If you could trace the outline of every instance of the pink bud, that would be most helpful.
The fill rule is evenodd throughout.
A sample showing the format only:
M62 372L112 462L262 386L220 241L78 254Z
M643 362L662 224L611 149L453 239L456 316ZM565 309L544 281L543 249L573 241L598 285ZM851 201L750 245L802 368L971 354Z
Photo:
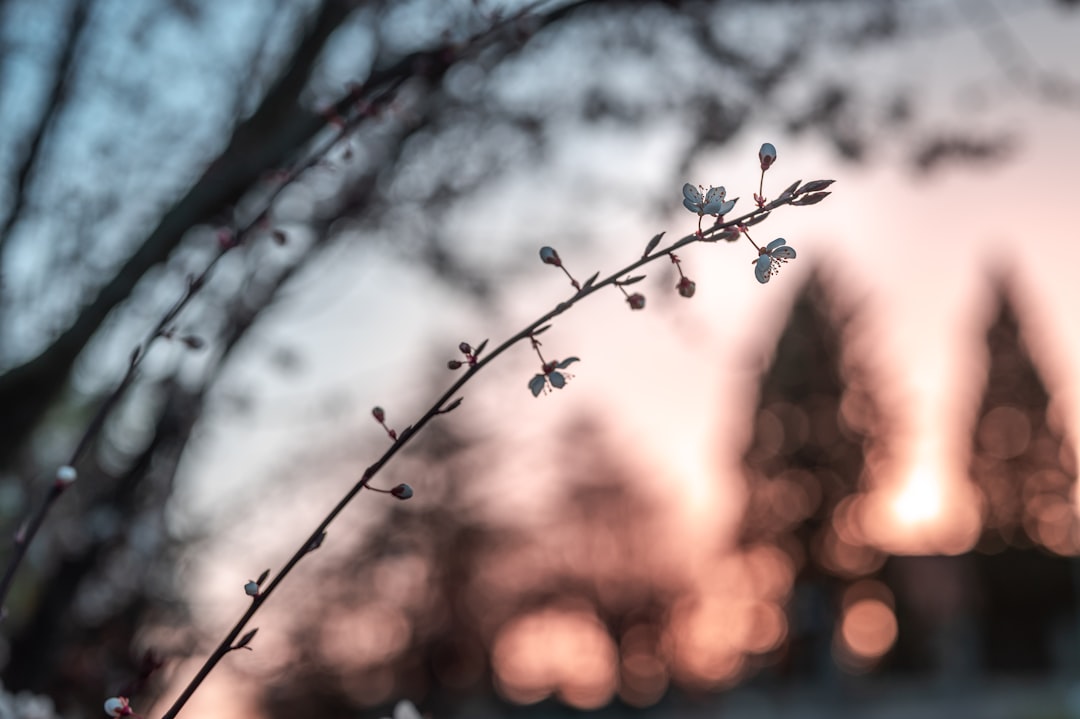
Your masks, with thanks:
M461 342L459 345L459 350L464 354L470 354L472 350L471 346L466 342Z
M244 590L247 595L251 597L257 597L259 594L259 585L253 580L251 580L244 585Z
M372 411L373 417L380 423L384 422L385 418L385 413L383 408L376 406Z
M111 697L104 702L104 711L108 716L113 717L129 716L133 713L130 708L128 698L124 697Z
M677 290L682 297L689 298L693 297L696 290L696 283L684 276L677 285Z
M410 499L414 494L410 485L402 483L396 486L391 490L391 494L397 498L403 500Z
M544 263L553 265L561 268L561 260L557 252L553 247L545 246L540 249L539 256Z
M775 147L770 143L764 143L759 150L759 160L762 171L767 171L777 158L777 152Z
M77 478L77 472L73 466L65 465L58 468L55 477L58 483L66 486L72 484Z
M456 370L461 368L463 364L460 360L451 360L447 362L447 367L451 370Z
M626 298L631 310L640 310L644 308L646 303L646 298L641 293L635 293Z

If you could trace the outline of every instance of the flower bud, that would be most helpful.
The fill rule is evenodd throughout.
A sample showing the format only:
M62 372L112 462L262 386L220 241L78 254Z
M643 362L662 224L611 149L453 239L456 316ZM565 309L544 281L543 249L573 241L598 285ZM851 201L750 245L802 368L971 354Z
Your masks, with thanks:
M464 354L469 354L473 351L471 347L467 342L461 342L459 345L459 350Z
M113 717L130 716L132 713L129 704L128 698L124 697L111 697L104 702L104 711L108 716Z
M253 598L259 596L259 587L258 583L253 580L249 580L244 586L244 590L247 595Z
M682 297L689 298L693 297L696 290L696 283L684 276L677 285L677 290Z
M777 157L777 152L775 147L770 143L764 143L759 150L759 158L761 169L762 171L766 171L775 161Z
M65 464L57 469L55 477L57 482L66 486L72 484L77 478L77 472L74 467Z
M452 370L456 370L461 368L463 364L461 361L454 359L456 360L448 360L447 365L448 369Z
M561 260L556 250L549 246L545 246L540 249L539 254L541 259L544 263L553 265L561 268Z
M372 411L373 417L380 423L384 422L385 418L385 413L383 408L376 406Z
M640 310L644 308L646 303L646 299L645 296L639 293L635 293L626 298L631 310Z
M410 499L413 495L413 491L410 485L402 483L393 488L390 493L395 497L401 500L405 500Z

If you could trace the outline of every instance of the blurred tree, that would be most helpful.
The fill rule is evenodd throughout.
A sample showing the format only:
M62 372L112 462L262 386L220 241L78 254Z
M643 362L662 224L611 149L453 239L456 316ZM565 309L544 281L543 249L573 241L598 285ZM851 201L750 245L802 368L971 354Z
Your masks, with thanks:
M986 334L986 385L973 427L970 475L982 498L983 526L975 550L955 557L891 557L886 572L895 593L900 630L894 667L906 671L933 674L939 680L970 682L981 674L1071 675L1080 666L1077 573L1078 522L1074 506L1076 465L1074 449L1062 438L1062 417L1053 413L1050 397L1023 339L1010 282L999 278L995 290L994 307Z
M286 284L336 242L379 227L393 227L394 249L434 274L480 297L490 296L490 277L517 262L480 264L461 259L449 221L460 200L476 197L522 166L529 171L569 125L638 128L661 121L683 128L677 168L735 136L755 114L786 118L792 132L817 131L845 158L867 158L887 112L891 131L912 124L918 105L902 87L872 100L851 87L852 67L822 76L804 71L815 52L847 52L940 25L937 16L893 2L748 3L588 1L541 4L527 22L499 25L508 14L476 2L345 0L297 2L162 0L133 7L129 0L7 0L0 4L0 120L5 128L0 155L0 522L14 529L40 495L42 477L63 460L120 374L132 347L181 293L192 270L206 266L218 226L255 219L279 169L304 157L325 133L330 113L347 113L357 103L339 88L356 82L376 109L272 219L289 229L291 251L283 254L253 243L231 254L180 321L198 331L210 349L199 359L185 358L183 347L160 348L116 411L24 567L9 602L7 686L51 691L75 703L96 702L140 669L134 657L122 657L150 597L176 598L170 562L175 541L162 518L177 464L224 364ZM929 128L906 148L919 166L937 167L943 158L993 158L1003 142L996 135L964 143L966 116L958 128ZM637 83L624 83L626 67L641 67ZM594 197L586 179L581 204Z
M995 553L1009 546L1021 548L1040 546L1062 555L1073 556L1080 550L1080 525L1073 510L1076 468L1075 451L1062 437L1062 415L1051 415L1050 397L1021 339L1020 328L1008 291L1003 288L998 291L996 316L986 335L989 360L986 389L976 418L971 473L985 500L985 523L977 549L985 553Z
M418 443L407 461L409 477L422 477L426 495L395 507L355 540L358 548L319 570L317 596L295 597L289 609L289 654L276 660L290 669L275 676L263 695L262 709L269 717L293 717L299 712L339 716L409 696L440 713L453 714L465 701L490 696L496 686L504 697L536 701L552 695L576 704L584 692L610 698L618 685L624 700L633 705L654 704L667 688L667 674L659 661L665 617L681 589L676 573L658 546L657 510L634 487L634 479L599 436L592 422L571 422L564 433L580 449L565 457L554 509L528 517L507 517L491 507L478 487L503 481L484 476L492 449L482 449L447 422ZM557 669L575 664L556 640L560 620L571 624L589 616L599 638L613 648L607 676L593 688L588 677ZM527 685L507 662L507 643L530 642L531 661L549 665L547 684ZM660 668L660 676L640 676L646 655ZM549 627L550 637L529 633L538 625ZM619 663L617 646L636 661Z
M1076 668L1080 656L1074 648L1078 639L1078 599L1076 555L1080 552L1080 521L1075 510L1076 458L1074 449L1063 437L1063 416L1054 412L1050 397L1024 343L1007 282L998 285L995 316L987 332L988 367L986 388L975 422L970 475L984 497L984 528L976 549L977 610L984 668L991 671L1028 672L1069 671Z
M737 542L745 549L768 543L783 548L798 569L788 610L789 634L775 670L794 677L825 678L833 672L835 623L842 610L842 592L853 579L874 576L885 562L883 553L861 541L851 504L866 489L864 479L869 453L882 450L880 442L886 431L885 417L865 375L843 349L854 316L838 311L821 276L814 274L798 295L767 370L763 375L751 443L744 456L749 495Z

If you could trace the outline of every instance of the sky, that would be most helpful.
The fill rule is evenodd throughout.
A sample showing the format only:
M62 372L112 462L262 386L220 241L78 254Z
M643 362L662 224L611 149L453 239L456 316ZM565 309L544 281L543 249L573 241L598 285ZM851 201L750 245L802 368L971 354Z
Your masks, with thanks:
M559 479L542 459L556 452L560 426L578 412L597 412L609 442L632 450L654 501L664 508L688 563L732 535L743 498L738 462L751 434L745 418L794 294L815 269L837 282L840 303L857 311L862 332L857 350L882 380L880 389L899 411L895 461L878 475L879 544L893 551L958 553L971 548L977 521L966 485L968 436L984 381L983 341L992 310L992 275L1005 269L1014 275L1023 331L1065 420L1065 435L1076 444L1080 399L1080 326L1070 316L1078 297L1070 255L1077 239L1072 217L1080 108L1047 101L1012 83L972 17L969 24L946 3L923 3L932 9L927 30L861 53L854 67L849 58L814 52L807 73L842 73L872 97L882 77L915 90L922 109L956 131L1008 138L1008 157L997 163L958 163L923 174L904 161L920 127L877 131L868 163L845 163L815 135L792 136L784 129L784 107L770 107L722 148L698 155L681 179L672 159L686 137L676 122L661 119L633 132L606 125L568 129L541 166L523 168L452 218L462 256L483 264L552 244L578 278L627 263L661 229L673 238L692 231L697 219L681 207L680 183L723 184L745 209L758 180L757 151L762 141L775 143L780 157L766 179L766 195L774 196L794 179L835 179L834 195L815 207L782 209L754 231L757 238L784 237L799 253L767 286L754 281L750 246L695 246L679 254L698 291L689 302L674 295L674 270L661 262L649 267L647 310L630 313L615 291L600 294L558 321L544 339L547 357L580 356L567 389L534 399L525 387L538 362L524 345L472 383L454 421L468 422L502 447L504 459L490 484L491 501L523 522L541 521L559 493ZM208 616L232 616L242 604L235 578L278 561L332 501L318 493L351 485L365 461L342 448L365 446L373 458L384 438L367 410L382 405L392 426L405 426L431 401L427 381L464 340L497 342L571 294L563 274L536 261L531 271L509 273L492 309L433 283L394 248L393 228L386 229L384 250L345 241L295 282L289 301L259 327L220 385L220 397L239 390L252 393L259 410L251 417L211 409L185 459L181 525L191 517L226 516L269 496L287 504L253 509L224 534L213 562L200 569L195 607ZM1034 65L1075 86L1080 85L1074 40L1080 18L1051 11L1042 4L1031 10L1007 9L1009 28ZM277 347L292 347L303 371L284 377L268 360ZM292 530L270 541L249 527L284 524ZM302 492L293 483L313 464L319 468ZM634 90L636 68L611 77ZM880 606L861 607L870 624ZM572 194L590 187L587 202Z
M582 356L571 390L534 400L524 390L532 353L519 349L468 395L477 415L521 411L508 442L535 443L578 402L608 405L612 431L647 436L657 456L677 455L699 492L713 470L695 468L687 456L707 457L718 438L736 452L747 440L747 427L732 426L755 397L757 377L785 320L786 307L813 267L838 280L843 301L861 312L869 360L888 377L888 392L900 397L911 465L950 475L964 466L945 466L965 438L953 428L973 413L981 387L978 353L989 317L989 275L1002 266L1017 270L1026 336L1039 351L1039 368L1069 406L1080 405L1072 372L1080 342L1064 311L1070 301L1069 254L1069 170L1080 151L1071 137L1078 111L1031 98L1006 81L976 33L955 24L926 38L912 36L860 56L859 82L902 69L918 83L928 108L956 127L1011 138L1011 156L992 166L960 164L922 175L897 161L911 144L902 131L880 133L868 164L842 162L815 137L786 137L780 118L753 123L723 148L696 157L687 182L725 185L746 204L757 183L757 147L768 140L779 148L779 159L766 180L774 195L793 179L835 178L834 195L814 208L785 208L758 229L758 237L784 236L800 254L767 287L752 279L753 248L743 245L693 247L680 255L698 285L697 297L685 302L658 297L644 313L623 313L617 293L602 294L560 322L547 340L555 354ZM431 358L431 336L442 337L450 358L459 339L505 336L567 295L563 275L543 265L511 277L498 298L498 314L433 285L392 248L388 254L346 242L297 281L286 304L257 333L228 387L260 387L261 415L230 428L228 416L211 416L190 461L192 484L218 485L214 473L234 475L234 456L250 464L265 451L236 451L240 442L287 455L280 438L295 436L300 447L327 432L318 419L320 400L340 388L354 403L351 416L372 440L382 431L366 422L366 408L380 403L403 423L427 398L411 389L444 358ZM579 276L626 262L658 230L673 238L693 230L696 218L681 208L679 186L661 187L680 140L678 126L660 121L638 132L602 126L567 133L542 166L516 174L453 218L465 258L533 253L551 243ZM1012 30L1021 38L1039 38L1037 63L1065 74L1070 28L1055 12L1017 12ZM274 378L267 347L295 346L303 370L297 377ZM569 175L589 177L589 208L555 184ZM661 206L669 208L658 222L637 198L653 195ZM845 59L818 55L811 73L832 71ZM657 263L650 274L665 284L674 271ZM579 217L569 230L559 225L569 206ZM309 428L289 419L314 414ZM733 411L725 412L720 397L730 397Z

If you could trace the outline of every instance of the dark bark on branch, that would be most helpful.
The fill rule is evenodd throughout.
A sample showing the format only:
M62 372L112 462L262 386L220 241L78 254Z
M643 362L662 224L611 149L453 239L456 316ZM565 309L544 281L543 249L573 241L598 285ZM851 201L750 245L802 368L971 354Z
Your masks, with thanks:
M257 111L237 127L225 151L196 184L164 216L144 242L80 313L72 325L38 356L0 376L0 467L9 463L65 385L73 363L110 312L123 302L148 270L167 259L188 228L224 213L268 170L279 167L323 125L325 121L302 108L297 101L328 38L351 13L353 5L332 0L323 5L280 79L269 91Z
M67 107L67 95L74 61L86 24L89 6L88 0L76 0L67 34L62 43L62 48L39 122L16 169L12 203L8 213L0 227L0 250L11 235L21 218L27 202L28 187L43 147L54 126ZM2 254L0 254L0 268L2 268Z

